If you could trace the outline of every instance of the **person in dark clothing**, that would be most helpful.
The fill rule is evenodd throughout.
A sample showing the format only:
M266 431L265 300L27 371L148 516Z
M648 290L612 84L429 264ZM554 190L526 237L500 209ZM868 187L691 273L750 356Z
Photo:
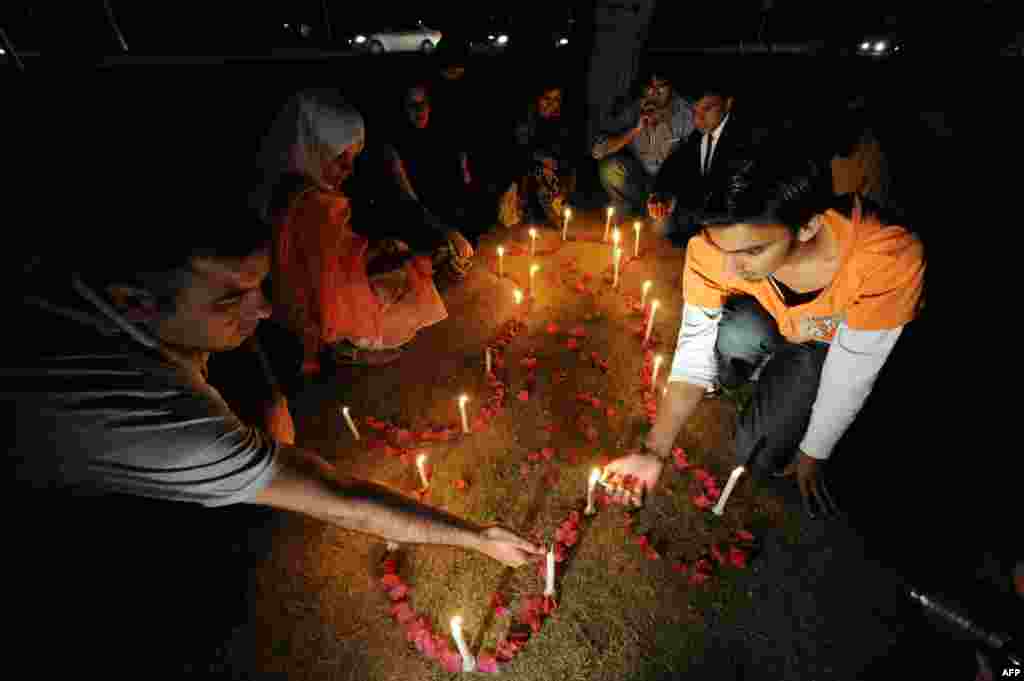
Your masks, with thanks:
M694 109L694 130L681 147L669 156L655 182L654 191L647 204L648 215L655 220L655 231L680 246L698 231L700 218L707 196L713 191L720 188L735 169L735 160L750 157L750 148L757 142L757 136L742 116L735 116L735 95L723 86L715 84L705 87L701 92Z
M571 159L571 131L561 115L563 88L558 82L546 82L532 95L527 114L515 127L515 137L518 147L521 166L522 189L521 198L527 222L560 228L562 213L575 186L575 168Z

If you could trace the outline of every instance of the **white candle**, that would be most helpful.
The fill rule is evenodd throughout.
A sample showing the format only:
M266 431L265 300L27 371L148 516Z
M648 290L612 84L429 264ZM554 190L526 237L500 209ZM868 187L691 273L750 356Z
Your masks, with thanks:
M640 232L643 224L639 221L635 221L634 224L635 238L634 253L634 257L637 258L639 253L639 248Z
M644 340L644 344L648 343L650 338L653 326L656 311L659 305L659 300L652 300L651 311L646 330Z
M462 631L462 617L457 615L451 619L451 627L452 635L463 661L463 672L474 672L476 669L476 662L469 649L464 639Z
M531 256L535 256L535 249L536 243L537 233L536 229L532 228L528 231L531 238Z
M423 488L429 487L429 481L426 472L426 466L427 456L425 453L421 453L416 460L416 464Z
M712 510L713 514L720 516L723 514L726 501L732 492L739 478L745 470L743 466L737 466L732 472L725 488Z
M503 260L504 250L503 246L498 246L497 250L498 258L498 266L499 278L503 278Z
M488 345L485 349L485 376L489 376L491 372L491 350Z
M571 208L566 207L564 211L563 236L563 241L567 241L567 227L569 220L571 216Z
M663 361L662 355L658 355L654 357L652 376L651 380L652 390L656 385L657 378L659 371L660 367Z
M468 422L467 414L465 406L469 399L467 395L463 395L459 397L459 406L462 418L463 432L467 434L470 433Z
M355 424L349 413L349 407L346 406L342 408L342 412L345 419L349 428L353 434L356 440L360 440L360 436Z
M614 265L613 288L618 288L619 272L619 264L621 256L621 250L619 247L615 247L613 255L614 257Z
M585 515L592 515L596 513L596 509L594 505L594 491L601 474L600 468L593 468L588 481L587 498L587 505L584 512Z
M614 206L608 206L607 211L606 227L603 238L603 243L608 241L612 218L614 213Z
M552 546L547 553L546 558L546 565L547 569L546 574L546 586L543 595L546 597L553 597L555 594L555 558L554 547Z
M535 274L539 269L539 265L533 264L530 268L530 292L532 297L535 297L534 290L535 292Z
M643 283L642 289L641 308L643 308L645 304L646 297L650 288L652 283L649 279Z

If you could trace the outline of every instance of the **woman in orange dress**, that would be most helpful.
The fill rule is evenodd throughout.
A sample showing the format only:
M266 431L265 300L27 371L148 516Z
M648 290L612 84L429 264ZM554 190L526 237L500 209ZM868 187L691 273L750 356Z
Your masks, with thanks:
M419 330L447 318L447 311L433 282L430 256L415 256L401 242L371 242L351 228L351 203L341 189L364 145L365 129L362 116L337 92L329 90L307 90L294 95L280 112L263 144L265 181L253 198L262 214L276 226L273 279L274 317L303 338L305 374L317 371L324 354L336 363L375 365L397 360L401 349Z

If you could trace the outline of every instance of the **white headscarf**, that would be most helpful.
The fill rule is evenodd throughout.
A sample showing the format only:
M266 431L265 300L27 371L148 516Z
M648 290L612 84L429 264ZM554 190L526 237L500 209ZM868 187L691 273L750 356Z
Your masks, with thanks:
M302 91L292 96L281 110L263 141L261 154L263 171L263 183L253 196L254 207L264 218L268 218L271 196L282 175L286 173L300 174L316 185L327 189L322 176L324 165L338 157L348 146L365 141L365 129L363 117L338 91L327 89L313 89Z

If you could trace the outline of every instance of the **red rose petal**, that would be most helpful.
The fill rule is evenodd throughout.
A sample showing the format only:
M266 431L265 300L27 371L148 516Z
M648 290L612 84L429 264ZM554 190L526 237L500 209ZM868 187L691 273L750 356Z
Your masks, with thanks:
M560 472L556 469L552 470L545 474L544 479L545 484L553 488L557 486L559 482L560 476Z
M522 479L526 479L529 475L531 471L529 464L525 463L522 463L520 469L520 475Z
M555 455L555 450L550 447L544 447L541 451L541 455L545 461L550 461Z
M725 564L726 559L716 544L711 544L710 548L710 552L713 558L720 564Z
M661 556L654 548L649 546L645 548L645 557L649 560L659 560Z
M532 462L539 462L541 458L541 452L529 452L528 455L528 460Z
M579 512L573 509L570 513L566 521L565 522L570 524L574 526L578 526L581 521L581 517Z
M398 601L390 609L391 614L400 624L404 624L409 621L415 618L415 613L407 601Z
M498 663L494 655L487 653L481 653L477 658L477 670L482 673L499 673Z
M552 322L547 325L547 333L552 334L557 334L559 330L558 325Z
M747 554L740 548L734 546L729 548L729 552L728 555L730 564L737 568L747 568Z
M754 540L754 535L744 529L740 529L735 532L737 538L744 541L753 542Z
M613 418L616 416L617 412L613 407L608 407L606 411L606 414L608 418Z
M583 326L577 326L569 331L569 334L575 337L586 337L586 331Z
M579 345L575 338L569 338L567 341L567 349L574 350L578 349Z
M399 601L407 597L409 590L408 586L403 583L398 585L391 589L388 593L390 600L395 601Z
M460 654L448 647L440 652L440 661L445 670L450 673L458 673L462 671L462 658Z
M689 569L685 563L676 561L672 564L671 569L676 572L684 573Z
M692 501L696 507L702 510L705 510L711 507L713 503L708 497L702 494L702 495L692 497Z
M389 590L403 583L400 577L396 574L392 572L384 575L380 580L383 587Z
M517 398L521 401L528 401L530 396L528 390L522 390L518 392Z
M468 485L467 480L460 478L453 481L453 485L456 489L461 490L467 489Z
M692 585L702 585L708 580L709 576L708 574L700 572L692 572L689 578L689 583Z

